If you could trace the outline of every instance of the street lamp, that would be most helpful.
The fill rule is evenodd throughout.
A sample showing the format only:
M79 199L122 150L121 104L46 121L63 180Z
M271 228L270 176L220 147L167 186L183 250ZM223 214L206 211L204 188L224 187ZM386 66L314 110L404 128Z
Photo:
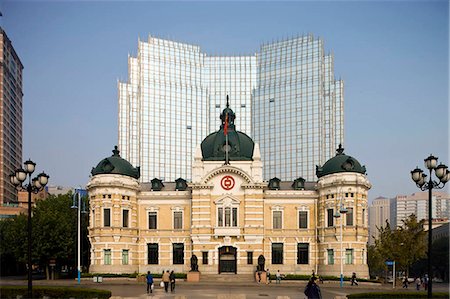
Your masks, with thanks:
M38 193L44 189L48 182L49 176L43 172L39 174L31 180L31 175L35 169L36 163L30 160L24 161L24 168L19 168L14 173L10 175L10 182L14 185L17 190L22 191L28 191L28 223L27 227L28 235L28 298L32 298L32 272L31 249L31 237L32 233L31 214L31 193ZM26 180L28 175L28 184L23 184Z
M81 201L82 193L86 190L79 189L75 189L75 191L73 195L73 204L71 208L73 209L77 209L77 220L78 218L77 235L77 274L78 284L80 284L81 278L81 213L85 214L86 212L85 207L84 205L82 209ZM78 196L78 202L76 205L75 198L77 194Z
M425 159L424 158L425 166L429 171L429 179L427 183L426 179L427 175L423 173L423 171L417 167L411 171L411 176L412 180L416 183L417 187L423 191L428 190L428 221L429 223L428 228L428 259L427 263L428 269L428 298L432 298L432 265L431 261L432 253L432 189L442 189L445 185L450 179L450 173L447 166L441 163L442 164L437 165L438 158L431 155ZM432 180L432 172L434 170L435 174L439 181Z
M342 289L343 285L343 279L344 281L343 272L343 264L344 260L343 247L343 216L340 220L340 251L341 255L340 260L340 286ZM338 212L337 210L333 216L333 217L337 218L336 219L347 213L348 211L345 207L342 201L342 196L340 196L340 208Z

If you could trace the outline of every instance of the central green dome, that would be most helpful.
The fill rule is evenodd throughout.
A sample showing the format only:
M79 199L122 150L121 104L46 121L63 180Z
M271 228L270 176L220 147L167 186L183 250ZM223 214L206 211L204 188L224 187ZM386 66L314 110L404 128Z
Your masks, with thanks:
M220 130L209 135L202 141L201 146L203 161L221 161L226 159L226 152L228 148L228 159L231 161L252 161L253 153L255 144L249 136L239 131L236 131L234 121L236 116L232 109L229 106L228 95L227 98L227 105L220 116L221 122ZM225 135L225 123L227 123L227 135Z

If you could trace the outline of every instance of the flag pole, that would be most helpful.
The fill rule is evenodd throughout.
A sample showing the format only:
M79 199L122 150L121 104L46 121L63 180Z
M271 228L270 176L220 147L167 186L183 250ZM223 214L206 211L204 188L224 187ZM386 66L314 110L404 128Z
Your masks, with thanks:
M226 141L226 156L225 165L229 165L228 154L229 150L228 139L228 134L225 135Z

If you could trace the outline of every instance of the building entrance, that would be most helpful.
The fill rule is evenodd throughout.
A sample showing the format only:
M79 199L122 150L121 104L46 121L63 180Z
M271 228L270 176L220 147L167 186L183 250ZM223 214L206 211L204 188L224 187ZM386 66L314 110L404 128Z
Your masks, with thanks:
M237 272L237 250L235 247L229 246L224 246L219 248L219 274L222 273L232 273L236 274Z

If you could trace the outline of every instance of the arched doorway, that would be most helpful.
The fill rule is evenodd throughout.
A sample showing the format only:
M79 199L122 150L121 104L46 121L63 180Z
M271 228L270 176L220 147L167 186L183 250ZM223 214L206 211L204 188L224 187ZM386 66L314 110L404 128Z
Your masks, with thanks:
M232 273L236 274L237 272L237 250L235 247L229 246L224 246L219 248L219 274L222 273Z

